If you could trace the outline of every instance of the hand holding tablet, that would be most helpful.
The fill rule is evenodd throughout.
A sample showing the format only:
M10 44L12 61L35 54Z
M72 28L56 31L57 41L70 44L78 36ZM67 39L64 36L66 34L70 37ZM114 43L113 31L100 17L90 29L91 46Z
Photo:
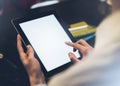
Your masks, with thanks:
M52 12L47 12L42 14L38 16L31 16L31 18L27 18L27 17L20 19L13 20L13 25L15 26L16 30L21 36L24 43L25 44L31 44L35 52L35 54L41 65L44 73L46 77L49 77L63 70L68 67L71 63L71 62L68 56L68 52L73 51L73 48L66 45L65 43L66 41L75 42L74 38L72 36L68 30L65 26L63 22L57 15L55 12L51 11ZM77 51L76 53L77 57L81 57Z

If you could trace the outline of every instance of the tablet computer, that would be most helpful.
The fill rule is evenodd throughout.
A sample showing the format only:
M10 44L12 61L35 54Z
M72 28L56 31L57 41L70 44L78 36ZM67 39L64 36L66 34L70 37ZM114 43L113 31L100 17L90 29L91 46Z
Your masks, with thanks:
M69 31L66 27L61 18L57 15L55 11L48 11L50 12L46 12L39 15L35 15L28 17L26 17L18 19L12 20L13 25L14 25L17 32L21 35L23 42L25 45L30 44L33 48L34 49L36 58L38 59L42 67L44 73L47 78L48 76L48 78L57 73L67 68L71 63L71 61L68 55L68 52L72 52L73 50L73 48L65 44L66 41L75 42L75 40ZM75 53L79 59L82 56L77 52L75 52Z

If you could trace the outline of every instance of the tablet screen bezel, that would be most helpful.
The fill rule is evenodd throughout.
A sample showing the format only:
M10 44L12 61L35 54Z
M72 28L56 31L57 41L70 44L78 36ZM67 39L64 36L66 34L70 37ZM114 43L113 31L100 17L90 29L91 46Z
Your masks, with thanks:
M53 14L59 22L61 26L62 26L64 30L71 40L73 42L75 42L76 41L68 29L63 21L57 14L55 11L47 11L49 12L45 12L38 15L25 16L25 17L18 19L14 19L12 20L12 24L13 24L18 34L19 33L21 35L23 43L25 44L25 46L29 44L31 45L33 44L30 44L30 43L26 36L22 30L20 26L20 23L26 22L32 20L43 17L50 15L52 15ZM41 66L42 69L44 74L46 75L44 76L48 78L57 73L58 73L67 68L73 63L71 62L67 63L51 71L47 72L47 71L42 63L39 58L36 52L35 51L35 50L33 51L35 52L35 56L38 60L40 62ZM34 46L33 48L34 49Z

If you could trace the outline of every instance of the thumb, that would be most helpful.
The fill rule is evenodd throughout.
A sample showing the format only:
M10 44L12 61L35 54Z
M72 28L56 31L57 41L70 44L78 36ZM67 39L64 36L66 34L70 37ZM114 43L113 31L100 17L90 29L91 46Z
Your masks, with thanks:
M77 58L71 51L70 53L68 53L69 58L70 56L71 61L75 63L79 63L81 61L78 59Z

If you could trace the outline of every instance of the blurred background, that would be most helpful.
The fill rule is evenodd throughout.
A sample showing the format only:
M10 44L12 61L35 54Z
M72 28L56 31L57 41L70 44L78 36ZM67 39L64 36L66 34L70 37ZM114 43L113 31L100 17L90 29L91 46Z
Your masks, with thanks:
M11 20L16 18L20 18L24 16L29 16L39 15L43 12L51 10L55 10L62 19L77 41L78 40L81 38L84 38L90 45L94 47L95 34L96 28L103 19L110 13L111 9L111 8L106 2L106 0L0 0L0 53L3 54L3 59L0 59L0 86L10 86L10 84L13 84L17 86L29 86L29 82L28 77L21 62L20 61L16 46L16 37L17 33L14 28L12 24L11 25ZM82 30L78 30L81 28L82 28ZM77 31L75 31L76 29L77 27Z

